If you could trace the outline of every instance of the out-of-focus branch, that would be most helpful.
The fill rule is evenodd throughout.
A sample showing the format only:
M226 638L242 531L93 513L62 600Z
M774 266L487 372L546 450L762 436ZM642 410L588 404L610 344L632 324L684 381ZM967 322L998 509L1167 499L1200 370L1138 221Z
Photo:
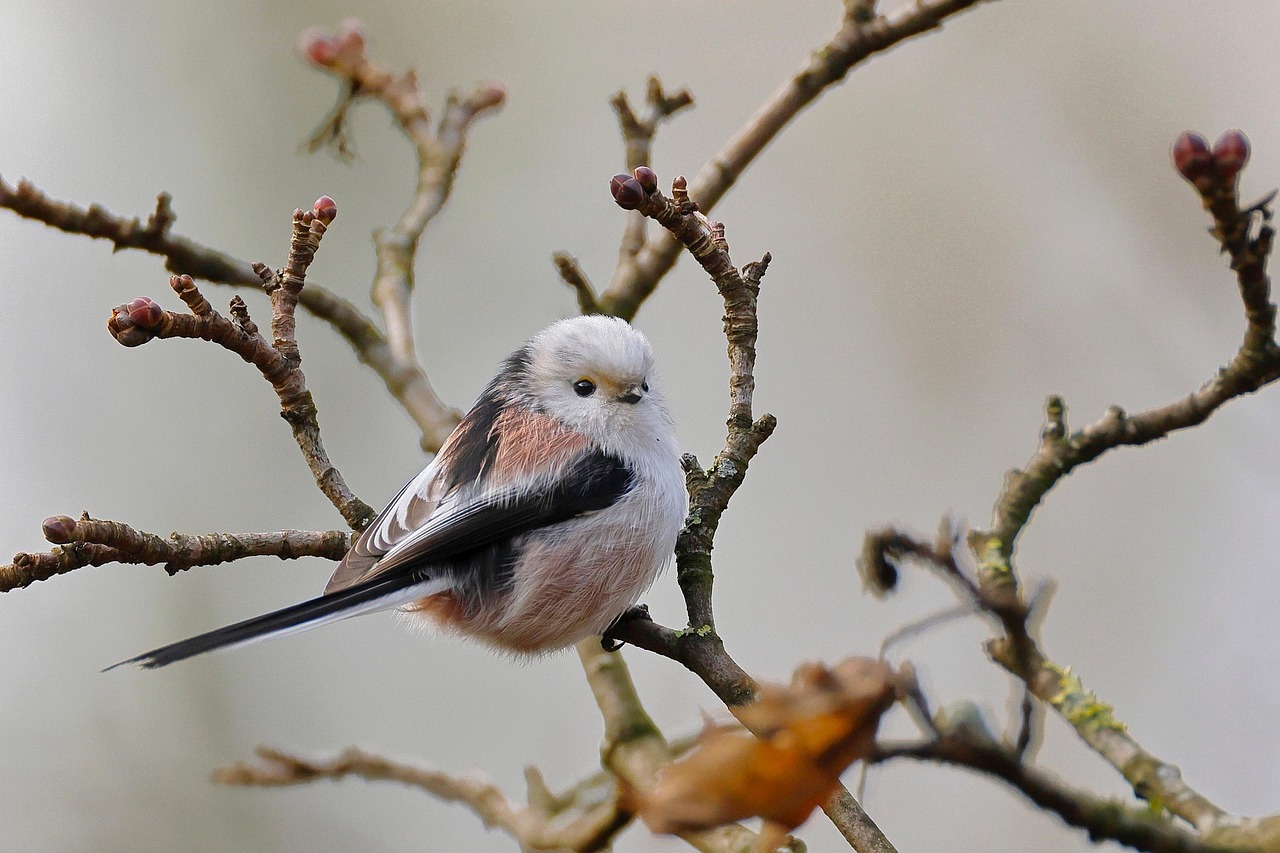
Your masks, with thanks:
M945 20L973 6L983 0L918 0L893 17L875 15L873 2L853 0L847 4L842 25L830 41L812 53L808 62L773 94L696 174L689 188L705 213L711 210L764 148L809 104L859 64L909 38L939 28ZM597 299L605 311L629 320L679 258L681 242L658 234L634 255L623 257L606 289Z
M1003 589L984 586L979 581L980 568L970 560L966 566L959 562L969 554L953 536L945 535L952 525L944 524L937 542L928 544L903 531L884 529L867 535L859 567L865 582L875 593L891 590L902 562L915 560L938 572L981 611L1003 627L1005 635L988 641L986 648L993 659L1025 684L1032 695L1061 714L1083 740L1125 777L1137 796L1161 806L1203 832L1237 820L1185 783L1178 768L1146 751L1129 734L1110 706L1084 688L1076 674L1047 660L1027 624L1032 612L1004 594ZM1001 744L1001 749L1020 760L1026 751L1021 731L1016 743Z
M412 389L402 392L415 408L415 417L422 429L422 446L429 451L436 451L458 422L459 414L437 398L417 357L411 308L416 254L420 235L449 198L472 123L478 117L501 106L505 99L505 89L494 83L481 84L466 98L451 93L438 123L433 124L413 69L397 76L368 59L363 30L357 22L348 21L332 36L313 30L301 34L300 49L313 64L339 78L345 86L336 109L310 142L311 149L332 144L341 155L347 153L346 118L350 107L357 99L370 98L385 105L415 149L417 157L417 183L411 204L393 226L379 230L374 235L377 263L371 297L384 318L389 354L400 382Z
M652 145L658 126L676 113L692 105L694 96L685 88L668 95L659 78L655 75L648 78L645 101L638 113L624 91L617 92L610 101L617 116L624 143L624 163L628 171L652 162ZM575 290L581 313L618 314L611 300L599 301L588 279L575 258L564 252L555 252L552 257L564 283ZM628 215L619 248L618 267L628 264L644 247L649 239L644 215L637 212ZM626 319L635 314L633 309Z
M216 533L197 535L173 533L167 538L137 530L120 522L92 519L85 513L79 520L66 516L49 517L42 525L45 538L56 546L49 552L33 554L17 553L10 564L0 566L0 592L7 592L86 566L98 566L113 562L163 566L166 572L174 574L192 567L214 565L255 556L273 556L284 560L312 556L339 560L350 545L350 534L345 531L307 531L291 530L257 533Z
M758 329L757 306L760 284L771 259L768 255L739 269L732 262L722 223L711 223L690 198L684 177L675 178L671 199L658 190L658 179L652 169L639 165L631 175L618 175L611 181L611 191L618 206L655 220L694 256L714 282L725 303L724 326L731 372L728 429L725 445L707 470L690 454L682 458L690 500L689 513L676 545L677 578L687 605L688 626L677 632L646 619L625 620L610 636L671 657L699 676L732 709L755 700L757 684L730 656L715 629L712 596L714 577L710 555L720 518L745 477L750 462L777 425L773 415L753 416L754 374ZM889 853L894 847L843 786L823 810L858 853Z
M624 785L634 790L646 790L654 787L660 772L676 755L644 708L621 656L605 652L595 640L584 640L576 646L583 668L605 724L605 732L601 750L604 767ZM730 824L710 830L679 833L680 837L696 849L708 853L748 852L756 849L756 834L739 825ZM777 849L786 853L798 853L802 848L792 840ZM633 816L624 811L627 821Z
M166 311L145 296L114 309L108 327L114 337L125 346L137 346L155 338L198 338L215 342L257 367L281 400L281 414L288 423L320 489L339 511L352 529L361 530L377 513L349 490L341 474L329 459L320 437L317 410L299 363L301 359L294 334L293 310L303 290L305 271L328 225L337 213L332 200L323 196L310 211L295 210L289 261L284 270L273 272L261 264L254 267L272 300L274 344L265 340L250 317L243 301L236 297L231 301L231 319L217 312L198 290L191 276L171 276L171 286L192 312L188 314Z
M930 761L969 769L1004 780L1037 806L1057 814L1067 824L1085 829L1091 840L1109 839L1136 849L1153 853L1223 853L1233 850L1267 848L1241 848L1222 846L1205 840L1151 809L1134 807L1067 785L1047 772L1022 761L1008 749L957 734L918 744L881 745L872 761L882 763L899 758Z
M391 781L418 788L445 802L456 802L468 808L488 827L505 831L526 850L593 851L606 850L611 839L629 820L620 820L611 800L576 804L582 813L566 819L564 802L552 796L546 796L545 785L531 785L530 805L524 807L510 800L499 787L473 774L459 776L403 764L352 746L330 760L309 760L267 747L257 748L257 763L240 763L215 771L212 778L216 783L236 786L280 787L353 776L372 781Z

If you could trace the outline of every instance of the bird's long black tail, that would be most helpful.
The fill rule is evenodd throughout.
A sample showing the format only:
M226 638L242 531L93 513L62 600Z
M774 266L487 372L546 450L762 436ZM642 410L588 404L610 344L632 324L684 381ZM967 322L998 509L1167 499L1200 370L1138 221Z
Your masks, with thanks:
M372 579L368 582L158 648L108 667L104 671L134 663L148 669L160 667L207 652L230 648L270 638L299 632L360 614L390 609L446 589L448 582L424 577L417 573L410 572Z

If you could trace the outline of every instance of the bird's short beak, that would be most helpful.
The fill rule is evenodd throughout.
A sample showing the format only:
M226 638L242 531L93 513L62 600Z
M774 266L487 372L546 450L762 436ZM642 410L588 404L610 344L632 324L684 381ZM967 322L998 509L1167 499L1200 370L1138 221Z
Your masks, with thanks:
M633 384L625 389L624 393L618 396L618 400L625 403L632 404L638 403L643 397L644 393L640 385Z

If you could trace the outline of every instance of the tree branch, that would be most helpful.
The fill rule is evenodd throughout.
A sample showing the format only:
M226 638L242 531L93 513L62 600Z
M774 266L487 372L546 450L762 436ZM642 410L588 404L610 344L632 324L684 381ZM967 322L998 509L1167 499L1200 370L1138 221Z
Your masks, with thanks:
M758 330L757 306L760 284L771 259L769 255L738 270L731 261L723 224L709 221L689 197L684 177L675 178L671 199L659 191L655 172L641 165L630 175L617 175L610 184L615 201L623 209L634 210L662 225L692 254L714 282L725 303L724 326L730 366L730 400L727 441L710 468L704 470L692 454L682 458L690 499L689 513L676 545L677 579L687 604L688 627L678 632L641 618L624 622L613 637L676 659L701 678L732 709L753 702L757 694L757 683L729 656L715 628L712 600L713 575L711 553L720 518L745 477L750 462L776 426L776 418L767 414L753 418L754 371ZM848 842L860 853L888 853L895 848L843 786L823 809Z
M761 152L808 104L841 79L855 66L909 38L940 28L944 21L983 0L918 0L895 18L873 15L874 3L854 2L847 4L843 24L830 41L813 53L803 68L773 94L697 173L688 191L699 200L703 212L709 212ZM618 264L608 288L598 297L602 310L630 320L680 256L681 242L661 235L649 241L642 250Z
M1018 537L1043 497L1076 467L1088 463L1118 446L1139 446L1202 423L1229 400L1254 392L1280 378L1280 349L1276 342L1276 305L1271 301L1270 282L1266 267L1274 236L1271 205L1274 193L1244 208L1239 202L1238 177L1248 157L1248 140L1237 130L1225 134L1211 151L1200 136L1184 133L1174 146L1175 164L1196 189L1214 222L1210 231L1229 258L1244 305L1247 323L1242 343L1230 363L1196 391L1172 403L1129 416L1120 406L1111 406L1099 421L1068 434L1063 399L1055 396L1048 400L1046 422L1036 454L1024 468L1010 471L995 506L990 530L975 532L974 545L994 574L1004 577Z
M272 556L287 560L310 556L339 560L350 546L350 534L345 531L310 531L286 530L277 532L236 534L216 533L197 535L174 533L167 538L137 530L121 522L91 519L86 512L77 520L65 515L46 518L42 526L46 539L57 546L49 552L35 554L17 553L10 564L0 566L0 592L8 592L86 566L97 566L112 562L162 566L171 575L195 566L209 566L255 556Z
M1141 851L1152 853L1224 853L1232 849L1207 842L1152 810L1132 807L1067 785L1044 771L1021 761L1008 750L959 735L947 735L926 743L881 746L871 762L882 763L899 758L930 761L974 770L1003 780L1037 806L1056 814L1067 824L1085 829L1092 841L1109 839Z
M258 764L240 763L214 771L213 781L219 784L240 786L277 787L305 784L324 779L339 780L351 775L370 781L393 781L422 790L441 800L462 804L479 817L486 827L502 829L528 850L600 851L607 849L610 841L630 818L620 820L611 801L577 804L583 812L569 820L563 819L564 806L556 807L553 798L533 796L546 789L531 786L530 805L521 806L514 803L495 785L474 775L458 776L403 764L352 746L331 760L308 760L266 746L257 748Z
M272 300L274 344L267 342L251 319L242 300L235 296L231 303L231 320L216 311L201 294L190 276L171 276L170 284L192 313L186 314L167 311L145 296L113 309L107 328L124 346L137 346L156 338L199 338L215 342L257 367L276 392L281 402L281 416L287 421L321 491L339 511L352 529L361 530L377 513L349 490L341 474L329 459L320 437L317 409L300 366L293 313L304 285L305 271L337 209L330 198L322 197L311 211L295 210L289 260L285 269L274 273L261 264L254 267Z
M25 179L12 188L0 180L0 206L23 216L70 233L111 241L115 250L137 249L164 257L167 271L224 285L259 288L262 283L250 263L170 232L174 217L167 192L157 196L157 207L146 222L121 217L94 203L87 209L51 198ZM422 432L424 448L431 446L449 418L440 415L442 405L418 372L398 365L382 332L353 303L313 282L298 296L301 307L328 323L350 344L360 361L372 368Z

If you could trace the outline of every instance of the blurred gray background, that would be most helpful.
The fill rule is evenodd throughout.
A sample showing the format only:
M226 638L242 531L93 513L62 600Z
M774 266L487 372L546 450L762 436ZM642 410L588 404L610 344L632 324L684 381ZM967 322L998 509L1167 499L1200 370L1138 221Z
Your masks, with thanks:
M1280 184L1280 116L1273 101L1280 6L1266 2L1001 0L874 60L798 118L718 209L739 263L773 252L762 302L757 405L780 421L727 515L716 546L718 620L732 654L755 675L783 679L800 660L874 652L885 632L953 600L934 578L908 573L897 597L880 603L861 593L852 564L865 528L895 521L927 534L947 512L984 523L1005 471L1032 453L1046 393L1064 393L1077 426L1116 402L1135 409L1163 403L1196 387L1235 351L1244 325L1239 300L1192 191L1168 166L1168 147L1179 130L1245 128L1256 148L1243 182L1250 197ZM297 31L359 13L382 62L416 66L433 102L487 78L508 84L509 105L477 126L451 203L421 245L417 329L435 386L454 405L467 406L506 351L574 305L548 259L554 249L573 251L597 282L607 281L623 219L604 191L622 156L608 97L622 86L640 97L647 73L693 90L699 105L660 132L654 164L663 179L694 171L839 22L840 2L622 2L110 3L2 0L0 175L28 176L54 196L145 215L160 189L174 193L178 231L246 258L282 263L291 209L327 192L341 208L311 275L364 305L372 269L371 230L396 218L411 193L411 151L377 107L357 110L355 164L299 155L297 147L331 105L336 84L294 57ZM461 643L420 638L382 615L156 672L97 670L141 650L315 594L332 568L323 562L256 560L169 577L157 568L102 566L0 597L0 849L50 851L515 850L466 811L393 786L349 782L267 791L214 788L207 775L263 742L320 756L352 743L450 770L480 769L519 797L525 763L565 785L595 768L601 724L572 653L520 666ZM1049 498L1021 545L1022 572L1061 583L1044 631L1046 650L1115 707L1134 735L1222 807L1252 815L1280 809L1277 537L1280 391L1231 404L1204 428L1082 469ZM200 342L171 341L125 350L103 328L111 306L145 293L177 308L158 259L59 233L0 211L0 280L8 311L0 341L0 549L42 551L41 518L83 510L157 532L336 527L341 521L314 486L264 381L230 354ZM997 783L955 771L903 764L873 773L865 804L902 851L1085 850L1086 840ZM327 327L304 318L299 337L330 453L361 497L380 505L424 463L409 421ZM699 269L682 260L636 320L656 346L685 448L708 460L722 442L726 400L719 299ZM982 657L983 626L962 622L907 646L937 703L973 697L1003 720L1009 681ZM626 651L649 709L668 733L689 732L719 703L695 678L666 660ZM1073 781L1123 796L1119 777L1052 719L1042 760ZM681 604L670 574L647 599L661 621L679 623ZM821 816L799 832L815 851L841 849ZM623 851L684 849L637 831L617 845Z

